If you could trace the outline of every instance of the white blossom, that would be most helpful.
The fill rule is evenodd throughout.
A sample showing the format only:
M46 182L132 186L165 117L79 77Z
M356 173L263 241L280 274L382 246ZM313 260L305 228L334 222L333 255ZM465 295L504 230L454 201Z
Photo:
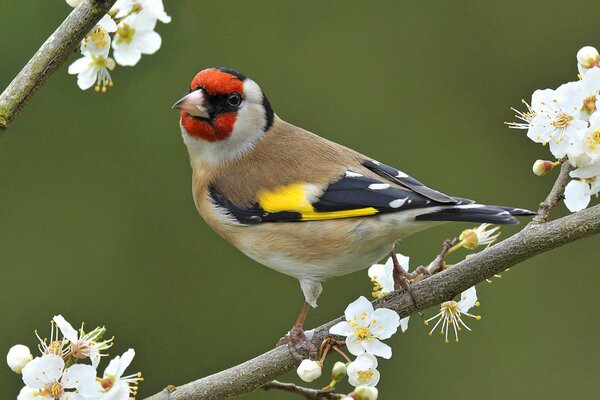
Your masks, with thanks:
M22 370L23 380L27 388L39 391L36 400L48 399L71 400L82 400L91 395L96 384L96 371L92 366L88 365L76 364L66 369L62 358L53 354L48 354L33 360L26 365Z
M90 358L93 368L96 368L100 362L101 350L104 350L112 346L111 340L100 340L101 336L105 333L105 327L98 327L87 333L83 331L83 324L78 333L70 323L66 321L62 315L54 316L53 320L63 335L70 343L70 356L79 359Z
M66 0L66 3L70 6L74 8L78 6L81 2L83 0Z
M115 16L118 19L126 17L130 15L138 13L143 14L147 17L153 18L154 20L158 20L164 23L168 23L171 21L171 17L166 14L162 0L118 0L114 7L118 10Z
M39 391L37 389L33 389L26 386L24 386L20 391L17 397L17 400L37 400L37 396L39 395Z
M332 379L336 381L340 381L342 379L346 376L347 370L346 364L340 361L337 361L334 365L332 369Z
M579 211L586 208L588 206L592 194L590 188L589 184L580 180L571 180L567 185L564 192L565 198L565 204L570 211L573 212Z
M374 288L372 292L372 297L379 298L393 291L395 284L393 274L394 269L393 258L389 257L385 264L373 264L368 270L368 276L371 278L371 282L374 284ZM397 253L396 256L400 265L408 272L410 268L409 264L410 260L410 257ZM400 327L403 333L407 330L410 317L408 316L400 320Z
M349 304L345 311L345 315L346 321L342 321L330 328L329 333L336 335L346 336L346 344L350 353L357 356L366 352L385 358L390 358L392 354L391 348L379 340L388 338L395 334L400 323L400 319L397 313L389 309L381 308L374 310L372 305L365 297L361 296L355 301Z
M600 55L598 51L594 47L590 46L585 46L578 51L577 55L578 67L579 71L583 76L587 71L587 70L596 66L599 66L600 59Z
M154 31L156 20L140 13L131 15L123 20L118 24L116 34L112 44L115 60L118 64L126 66L133 66L140 60L142 54L153 54L161 47L161 38L159 34Z
M367 353L363 353L356 358L353 362L349 363L347 369L348 379L350 384L356 387L359 386L376 386L380 378L380 374L377 369L378 363L376 358L374 355Z
M115 62L112 58L101 55L95 55L88 52L83 54L83 57L78 59L69 66L68 71L69 74L78 74L77 84L83 91L95 85L95 90L98 91L106 92L107 88L113 86L113 83L109 71L115 68Z
M455 341L458 342L458 334L462 329L463 327L470 331L471 330L464 322L462 316L472 317L478 320L482 317L468 313L468 311L474 306L478 306L477 296L475 288L474 286L461 293L461 300L457 302L453 300L445 302L441 304L439 313L425 321L425 325L428 325L431 320L438 319L438 320L429 333L430 337L441 322L441 333L445 338L445 343L448 343L448 332L450 328L450 325L452 325L455 337Z
M105 15L84 39L81 44L81 50L82 54L89 53L96 55L102 55L107 57L110 49L111 41L110 33L117 31L117 26L114 20L109 15Z
M350 397L356 400L377 400L378 396L378 391L376 387L366 386L358 386L360 387L356 387L353 393L353 397Z
M304 359L297 368L297 374L303 381L307 382L311 382L320 377L322 372L322 367L320 362L307 359Z
M490 229L487 229L493 225L489 223L485 223L480 225L476 228L469 229L462 231L459 237L460 242L457 246L465 247L466 248L472 250L476 249L478 246L491 245L495 241L496 241L499 235L499 227L495 227Z
M16 373L20 373L27 363L31 361L33 357L29 348L24 345L19 344L12 346L7 354L6 358L8 366Z
M96 385L96 393L99 395L98 400L127 400L133 397L137 394L138 386L139 382L143 380L141 373L139 373L124 376L125 369L130 365L135 355L134 349L129 349L121 356L116 356L109 364L105 370L102 377Z

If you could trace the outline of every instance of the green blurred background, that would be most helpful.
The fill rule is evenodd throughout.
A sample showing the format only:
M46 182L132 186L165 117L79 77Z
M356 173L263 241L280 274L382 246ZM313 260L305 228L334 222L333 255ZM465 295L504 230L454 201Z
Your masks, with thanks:
M303 300L297 282L251 261L215 235L200 219L192 203L188 158L171 104L183 94L193 75L204 67L224 65L244 72L261 84L278 114L286 120L399 167L439 190L492 203L534 208L550 189L555 174L540 179L529 172L534 159L550 157L548 150L528 140L522 131L509 131L502 123L514 119L509 109L538 88L554 87L576 77L576 51L585 44L600 46L598 2L472 2L230 1L166 1L166 10L173 18L172 24L157 26L164 43L157 55L145 56L135 68L120 67L112 73L116 85L106 94L81 91L64 67L56 73L0 138L0 286L0 351L18 342L34 346L34 328L46 335L52 315L60 313L73 323L106 324L117 339L111 356L133 347L137 353L133 368L144 373L139 399L154 393L168 384L179 384L219 371L268 350L291 325ZM413 317L408 332L391 338L395 357L381 361L380 398L590 399L598 397L600 360L598 305L598 237L577 242L522 263L492 283L478 285L483 320L471 322L472 332L463 332L460 343L444 345L438 336L429 337L420 317ZM3 89L71 9L63 2L0 0L0 85ZM308 328L339 316L349 302L371 291L365 271L327 282L319 307L307 320ZM400 243L399 251L411 257L413 266L430 261L442 241L470 225L452 224L419 234ZM15 398L22 383L6 366L0 369L0 398ZM258 390L244 399L291 399L297 396ZM502 229L503 238L519 230L519 226ZM281 379L298 381L294 372ZM566 214L561 204L554 216ZM312 386L328 383L324 377Z

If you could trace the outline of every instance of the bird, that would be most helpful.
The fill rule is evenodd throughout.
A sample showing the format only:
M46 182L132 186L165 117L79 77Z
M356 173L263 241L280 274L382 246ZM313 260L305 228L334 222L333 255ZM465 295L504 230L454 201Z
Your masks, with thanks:
M191 81L188 92L171 107L180 111L180 131L188 151L192 173L192 193L197 210L208 226L224 239L252 259L274 270L298 279L305 303L292 328L280 343L289 345L291 349L305 348L314 353L314 348L304 335L303 324L309 309L317 307L317 300L322 291L322 282L366 268L393 252L396 242L419 231L450 221L508 224L518 223L516 216L529 216L535 213L521 208L482 205L467 199L447 195L425 185L405 172L284 121L274 111L265 93L255 81L240 72L224 67L212 67L198 72Z

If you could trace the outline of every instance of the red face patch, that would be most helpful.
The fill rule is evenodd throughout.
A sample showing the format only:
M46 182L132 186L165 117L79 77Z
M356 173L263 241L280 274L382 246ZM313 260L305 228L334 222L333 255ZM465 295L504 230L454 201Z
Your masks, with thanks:
M207 69L200 72L193 78L190 87L193 90L199 87L203 87L209 95L218 94L243 93L243 82L238 79L237 77L214 68L210 69Z
M190 135L211 142L219 141L228 138L231 134L234 125L236 121L237 113L227 113L216 116L212 124L208 121L196 118L195 118L186 112L181 112L181 123L186 132Z

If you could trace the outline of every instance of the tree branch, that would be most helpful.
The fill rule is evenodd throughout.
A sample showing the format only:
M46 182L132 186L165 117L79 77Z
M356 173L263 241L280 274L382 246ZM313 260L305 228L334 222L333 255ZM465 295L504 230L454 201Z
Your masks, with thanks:
M289 392L297 394L302 396L310 400L333 399L342 399L345 395L338 394L333 392L315 389L306 388L290 383L285 383L274 380L269 382L261 387L265 390L270 390L275 389Z
M472 286L536 255L585 237L600 233L600 205L596 206L545 224L531 224L525 229L511 237L431 277L413 284L412 290L417 306L405 291L395 291L374 302L375 307L386 307L394 310L404 317L446 301ZM297 362L286 347L278 347L241 364L176 388L170 387L146 400L209 400L224 399L255 390L296 367ZM312 341L318 346L328 334L328 328L343 319L340 317L316 329Z
M57 29L44 43L25 66L13 80L0 96L0 132L6 128L33 95L45 82L48 77L67 61L71 54L76 50L80 43L96 24L110 9L117 0L83 0L79 6L74 9Z

